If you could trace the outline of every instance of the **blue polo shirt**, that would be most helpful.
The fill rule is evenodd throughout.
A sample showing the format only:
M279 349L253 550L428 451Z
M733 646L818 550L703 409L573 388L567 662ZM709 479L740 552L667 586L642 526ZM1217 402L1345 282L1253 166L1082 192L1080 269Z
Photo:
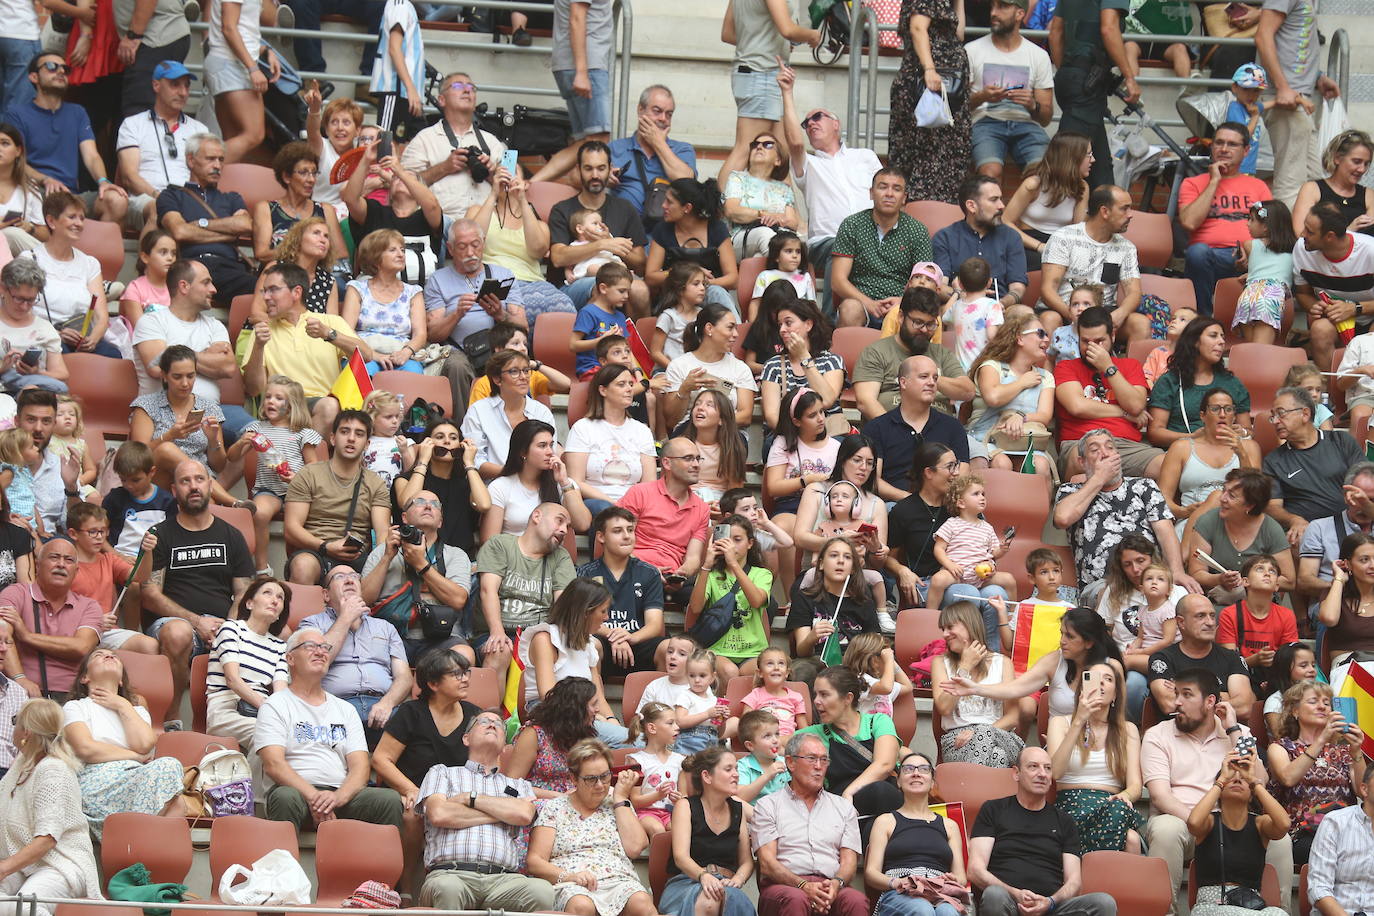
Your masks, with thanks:
M644 153L635 136L631 136L614 140L609 143L611 167L621 169L619 184L611 189L614 195L630 202L639 214L643 212L645 197L645 185L651 186L656 178L667 178L658 156ZM694 148L688 143L668 138L666 142L673 153L696 172L696 157ZM653 219L661 218L661 214L650 214Z
M183 186L169 186L158 195L156 202L159 226L167 212L178 212L186 222L194 224L200 219L227 218L242 210L246 210L246 204L238 192L223 192L217 188L202 187L190 182ZM216 242L201 244L183 244L180 249L181 258L196 259L205 254L210 254L229 259L237 259L238 253L236 246L227 242Z
M27 162L34 169L61 182L74 192L78 189L79 144L87 140L95 140L88 115L81 106L73 103L63 103L54 112L41 108L32 100L10 108L4 113L3 120L17 127L25 141Z
M968 437L963 426L954 417L932 408L924 428L919 433L902 418L899 406L867 422L861 431L874 442L875 456L883 462L882 479L901 491L912 492L910 476L916 449L926 441L942 443L954 451L960 463L969 461Z
M1007 225L999 224L985 236L981 237L969 226L967 220L961 220L938 231L933 238L933 257L947 277L953 277L964 262L971 257L981 257L989 263L992 272L991 277L996 280L998 297L1005 295L1010 283L1024 283L1028 281L1023 243L1019 234Z
M594 579L604 585L611 594L611 602L606 621L607 626L633 632L645 626L645 612L649 609L662 609L664 605L663 583L658 569L631 555L623 577L617 580L601 558L577 567L578 577Z

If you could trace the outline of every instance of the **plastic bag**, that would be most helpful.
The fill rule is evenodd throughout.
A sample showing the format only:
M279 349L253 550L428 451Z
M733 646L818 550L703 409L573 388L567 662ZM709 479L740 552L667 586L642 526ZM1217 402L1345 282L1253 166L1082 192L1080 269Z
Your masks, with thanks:
M308 877L297 860L285 849L274 849L260 858L249 868L236 864L229 867L221 877L218 890L221 900L234 905L259 906L267 904L288 905L310 905L311 885ZM233 883L240 877L247 879L237 884Z
M1318 128L1317 146L1318 151L1325 151L1329 145L1337 136L1350 128L1350 123L1346 107L1342 98L1338 97L1333 99L1323 99L1320 106L1320 122Z
M918 128L937 128L952 125L953 121L952 113L948 99L947 89L942 85L941 91L937 93L927 90L923 92L915 107L914 117Z

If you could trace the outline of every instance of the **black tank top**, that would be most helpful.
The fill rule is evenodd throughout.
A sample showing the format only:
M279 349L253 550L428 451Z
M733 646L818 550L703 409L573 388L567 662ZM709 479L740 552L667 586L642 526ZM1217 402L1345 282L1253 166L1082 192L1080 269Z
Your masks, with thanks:
M1241 885L1258 891L1261 886L1266 851L1256 825L1256 815L1248 814L1245 826L1238 830L1225 829L1218 813L1214 812L1212 830L1204 841L1197 846L1195 857L1199 887L1221 885L1223 876L1228 885Z
M719 834L713 832L708 824L701 797L693 795L687 798L692 820L690 855L697 864L704 867L714 865L734 872L739 866L739 849L742 806L739 801L732 799L726 800L731 817L728 826ZM674 858L670 856L668 870L670 876L681 873Z
M946 872L951 868L953 857L943 817L937 814L931 822L905 817L899 812L893 811L895 824L886 848L883 865L884 870L896 868L928 868Z
M1351 197L1347 198L1337 193L1328 183L1325 179L1317 179L1316 184L1319 191L1319 202L1329 202L1336 205L1347 225L1359 216L1363 215L1367 211L1365 206L1367 190L1364 186L1357 186L1356 193ZM1366 234L1374 234L1370 226L1360 231Z

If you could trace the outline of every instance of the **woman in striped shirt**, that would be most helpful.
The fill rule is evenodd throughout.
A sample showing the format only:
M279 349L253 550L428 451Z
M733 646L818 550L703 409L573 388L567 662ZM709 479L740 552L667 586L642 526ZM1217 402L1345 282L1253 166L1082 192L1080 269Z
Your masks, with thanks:
M252 745L258 709L270 694L286 686L288 677L284 654L285 644L279 637L289 618L290 590L282 581L268 577L257 578L245 591L233 619L226 620L218 630L211 652L207 680L207 730L212 734L235 738L257 768L257 756L248 753Z

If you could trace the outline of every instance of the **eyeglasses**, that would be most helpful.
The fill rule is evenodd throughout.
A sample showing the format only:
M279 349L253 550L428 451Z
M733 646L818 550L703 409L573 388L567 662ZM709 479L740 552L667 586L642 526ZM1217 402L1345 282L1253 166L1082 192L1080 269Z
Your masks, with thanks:
M360 580L362 575L350 569L349 571L336 573L326 579L326 584L340 580Z
M876 460L872 458L866 458L858 456L853 456L849 459L849 463L853 463L859 466L868 467L875 466Z
M1213 404L1206 407L1206 411L1218 415L1234 415L1236 411L1235 405L1221 405Z
M503 374L513 377L529 377L533 371L528 367L524 368L512 368L503 370Z
M942 470L952 474L958 471L959 461L956 459L943 464L935 466L937 470Z
M441 508L441 501L417 497L410 501L409 506L413 507L415 506L435 508Z
M455 450L445 446L440 446L436 445L433 450L433 454L438 457L446 457L454 453Z
M276 295L286 291L287 287L283 285L272 285L270 286L265 286L262 291L265 294L269 294Z
M1286 414L1307 409L1303 407L1296 407L1286 409L1274 408L1269 411L1269 417L1271 422L1281 420Z
M333 649L332 644L311 641L301 643L294 647L291 651L303 649L311 653L319 653L326 654Z
M1237 141L1232 141L1218 140L1214 139L1211 144L1215 148L1243 148L1247 146L1247 144Z
M454 668L444 673L443 677L452 677L460 681L470 680L471 676L470 668Z
M772 150L777 146L776 141L770 140L756 140L750 142L749 147L751 150L761 148L767 150Z
M821 111L816 111L801 121L801 126L804 130L811 124L829 117L828 113Z
M909 317L903 318L907 324L917 331L933 331L938 325L938 320L919 320Z
M677 456L673 455L663 456L668 460L678 460L690 463L700 463L704 460L702 456L698 455Z
M455 91L464 91L475 90L476 88L475 83L460 81L454 81L449 83L448 88Z
M928 764L905 764L900 766L898 771L900 775L906 776L919 774L924 775L929 775L933 773L933 768Z
M1033 329L1028 329L1021 332L1021 336L1034 335L1041 339L1045 339L1049 337L1048 332L1043 328L1031 328Z
M47 61L38 65L39 69L43 69L53 73L59 72L63 74L70 74L71 68L65 63L51 61Z
M802 762L804 764L812 766L828 766L830 759L828 755L790 755L792 759Z
M97 528L78 529L78 533L84 534L93 537L104 537L108 535L109 531L109 527L95 527Z
M600 774L579 776L578 779L585 785L589 786L609 784L613 778L613 774L609 771Z
M292 174L298 177L307 178L315 178L319 176L319 171L315 169L298 170L294 170Z
M17 304L29 305L31 306L36 304L38 297L37 295L31 296L20 296L7 288L6 292L10 299Z

